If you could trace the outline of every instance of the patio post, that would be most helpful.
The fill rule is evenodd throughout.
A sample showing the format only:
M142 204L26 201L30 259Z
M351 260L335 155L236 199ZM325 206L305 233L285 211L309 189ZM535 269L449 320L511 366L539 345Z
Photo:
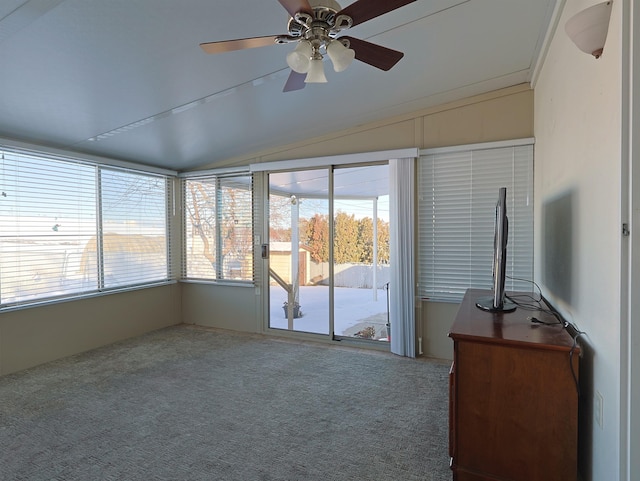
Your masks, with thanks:
M294 194L291 198L292 207L291 208L291 282L293 289L293 299L296 304L299 305L299 201Z
M376 196L373 200L373 266L372 278L373 300L376 301L378 300L377 291L377 277L378 255L378 199Z

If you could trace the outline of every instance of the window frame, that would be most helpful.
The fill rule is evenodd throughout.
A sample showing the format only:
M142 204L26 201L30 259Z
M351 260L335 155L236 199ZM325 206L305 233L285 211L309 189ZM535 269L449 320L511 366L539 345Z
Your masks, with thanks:
M0 143L0 161L5 169L5 158L9 158L17 166L21 158L34 164L41 164L55 172L64 170L64 164L84 166L94 171L93 175L95 184L87 199L92 198L96 214L84 228L88 232L83 236L73 234L67 238L78 245L77 249L85 252L88 244L81 248L82 239L88 235L89 241L95 243L95 261L96 278L88 281L89 283L77 289L66 292L62 289L45 289L40 293L26 293L15 299L6 299L2 291L3 280L0 278L0 312L69 301L175 283L175 272L172 266L171 245L173 192L171 188L172 182L177 173L165 169L153 168L146 169L136 164L97 157L81 155L57 149L36 148L22 143ZM105 287L102 277L104 270L102 259L102 240L104 235L102 222L101 195L101 175L103 171L117 172L158 179L162 182L161 193L164 205L163 224L160 235L164 237L164 255L165 275L152 279L135 282L126 282L110 287ZM23 175L23 179L12 177L19 182L13 186L17 195L36 187L36 182L31 183L32 178ZM20 232L22 214L18 212L13 221L10 214L6 221L14 224L18 230L5 238L19 243L23 237ZM17 279L25 273L21 266L12 276ZM10 167L7 176L18 175L15 167ZM60 282L66 278L53 276ZM62 205L66 200L60 195ZM64 275L62 267L59 276ZM3 177L4 182L11 182ZM6 282L12 282L7 277ZM51 248L56 247L55 242Z
M255 176L247 170L233 170L223 169L215 171L197 172L181 174L181 191L183 199L182 240L183 245L182 252L181 282L224 284L252 287L256 285L255 248L254 244L255 234ZM195 270L200 266L194 266L193 272L190 272L190 248L194 247L188 238L190 229L193 225L189 209L190 204L188 186L189 182L205 182L213 185L213 191L210 196L214 203L208 207L214 219L213 231L207 238L209 245L214 242L215 246L211 249L206 244L202 247L213 250L209 254L216 261L210 261L216 265L211 276L204 273L196 274ZM248 193L250 201L243 204L246 208L241 209L239 217L241 223L246 228L248 223L250 231L248 235L240 236L240 244L244 239L245 249L238 253L240 257L240 270L242 274L238 277L232 277L230 268L224 254L225 245L222 226L227 206L223 193L223 189L233 186L233 180L240 178L248 180ZM238 186L245 183L238 181ZM236 217L234 212L231 217ZM249 271L248 275L243 273Z

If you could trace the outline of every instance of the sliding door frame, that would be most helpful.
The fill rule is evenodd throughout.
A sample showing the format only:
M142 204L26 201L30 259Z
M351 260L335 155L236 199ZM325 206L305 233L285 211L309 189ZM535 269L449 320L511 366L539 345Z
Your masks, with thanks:
M334 333L334 277L335 273L333 263L335 230L333 221L329 223L329 274L330 278L329 289L329 335L276 329L269 328L269 310L270 306L269 293L270 276L269 271L269 259L261 257L262 246L269 243L269 175L276 172L298 171L327 168L329 176L328 215L330 219L334 220L334 173L337 169L358 166L377 165L383 165L395 158L419 157L419 150L415 148L405 149L302 159L269 162L250 164L250 170L255 176L260 175L262 187L261 199L262 209L261 221L262 225L262 237L256 241L258 251L255 257L262 261L260 281L263 288L257 288L256 294L262 296L262 307L261 324L263 333L272 333L299 338L324 339L330 341L351 341L358 342L358 340L342 337L336 337ZM378 342L370 345L380 347Z

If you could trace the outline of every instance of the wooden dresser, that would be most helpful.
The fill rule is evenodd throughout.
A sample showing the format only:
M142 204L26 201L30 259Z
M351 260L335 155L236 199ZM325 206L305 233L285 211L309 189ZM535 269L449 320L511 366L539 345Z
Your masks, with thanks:
M562 325L549 326L530 322L531 316L545 322L556 322L555 318L544 312L519 309L510 313L489 313L475 307L477 298L491 295L491 291L468 289L449 334L454 343L454 359L450 374L450 393L449 448L454 481L575 481L577 477L577 443L578 393L573 373L578 376L578 348L571 354L574 340Z

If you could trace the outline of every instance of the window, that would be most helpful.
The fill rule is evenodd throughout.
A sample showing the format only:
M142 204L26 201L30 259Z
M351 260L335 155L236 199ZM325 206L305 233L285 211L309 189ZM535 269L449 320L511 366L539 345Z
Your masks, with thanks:
M248 174L220 176L211 175L184 179L185 218L184 232L185 258L183 264L183 279L219 280L253 282L253 226L252 207L253 201L252 176Z
M532 291L529 283L509 278L532 280L533 274L533 146L523 141L515 145L481 146L472 149L466 148L438 149L422 152L418 167L419 263L419 275L420 295L437 301L460 302L468 287L491 289L495 208L499 187L507 187L507 211L509 222L507 261L507 290Z
M0 306L4 307L149 283L166 281L170 278L168 257L167 218L168 177L116 169L75 160L37 155L21 151L0 151Z
M115 170L101 169L102 247L103 275L104 287L119 287L162 280L168 277L167 259L168 255L166 182L164 178Z

